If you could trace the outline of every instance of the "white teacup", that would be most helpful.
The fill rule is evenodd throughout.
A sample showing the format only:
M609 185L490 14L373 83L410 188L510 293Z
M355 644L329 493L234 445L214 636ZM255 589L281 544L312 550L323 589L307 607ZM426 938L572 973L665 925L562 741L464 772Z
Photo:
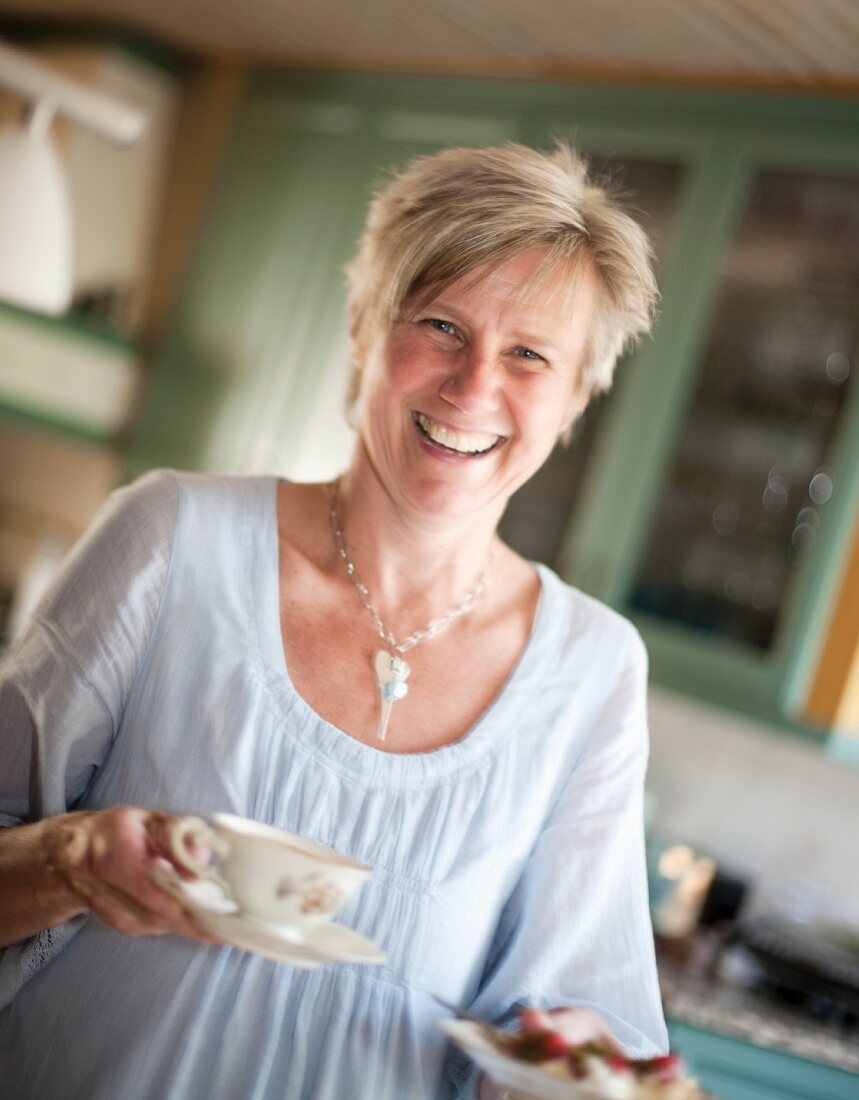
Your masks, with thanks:
M369 866L351 859L326 846L272 826L227 813L217 813L212 816L214 828L198 817L181 817L170 830L171 852L178 863L196 875L214 882L237 903L244 914L265 922L296 926L312 924L328 920L373 872ZM217 863L213 866L197 857L188 845L212 852Z

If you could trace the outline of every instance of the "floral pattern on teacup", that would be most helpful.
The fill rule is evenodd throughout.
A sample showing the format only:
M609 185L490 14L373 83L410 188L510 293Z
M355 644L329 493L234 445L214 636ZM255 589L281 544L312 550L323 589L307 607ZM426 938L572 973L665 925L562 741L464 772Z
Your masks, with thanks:
M301 898L300 912L304 914L325 914L333 911L346 899L343 891L324 879L320 881L316 878L309 882L305 879L297 880L291 876L284 876L279 881L276 888L276 897L280 899L297 892Z
M329 883L307 889L302 896L301 912L306 914L319 913L330 913L339 907L345 899L343 892Z

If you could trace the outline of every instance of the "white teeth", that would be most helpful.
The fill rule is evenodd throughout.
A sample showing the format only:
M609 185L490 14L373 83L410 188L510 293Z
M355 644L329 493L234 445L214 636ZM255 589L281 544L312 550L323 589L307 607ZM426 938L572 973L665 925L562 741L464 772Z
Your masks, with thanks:
M446 428L430 419L423 414L419 414L417 418L419 425L429 438L449 449L462 453L472 454L485 452L497 443L501 436L478 433L471 433L457 432Z

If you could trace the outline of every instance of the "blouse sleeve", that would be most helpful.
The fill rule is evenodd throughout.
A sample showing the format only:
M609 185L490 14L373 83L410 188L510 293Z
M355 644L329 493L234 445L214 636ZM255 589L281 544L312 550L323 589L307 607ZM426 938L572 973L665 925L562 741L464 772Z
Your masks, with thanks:
M627 658L592 731L586 747L543 826L524 871L501 916L479 992L469 1007L475 1014L505 1026L513 1023L521 1007L587 1006L600 1014L631 1057L647 1057L667 1051L668 1041L661 1006L649 912L643 838L643 785L648 749L646 710L647 655L637 631L628 629ZM454 1058L448 1066L464 1100L473 1097L476 1071Z
M158 471L111 495L89 530L68 557L58 577L0 663L0 826L13 826L74 810L106 757L119 722L125 699L153 630L168 572L179 497L175 475ZM0 951L0 1007L8 1002L23 982L61 949L87 917L82 916Z

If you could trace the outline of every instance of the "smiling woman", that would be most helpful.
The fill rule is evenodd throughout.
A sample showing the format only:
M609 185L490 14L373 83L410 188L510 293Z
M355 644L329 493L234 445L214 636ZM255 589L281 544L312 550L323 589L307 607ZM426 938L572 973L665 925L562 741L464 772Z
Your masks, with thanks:
M364 440L368 459L389 493L418 506L417 493L426 495L422 505L437 514L462 512L474 519L483 514L494 532L509 496L542 465L560 435L570 425L587 400L582 371L595 310L596 279L584 261L572 278L553 273L537 282L546 257L545 249L531 249L493 266L484 265L415 305L410 300L386 333L356 341L355 362L360 379L360 421L369 424Z
M492 1087L445 1045L436 994L505 1025L525 1006L553 1011L558 1030L612 1041L639 1059L666 1049L646 900L641 810L646 755L646 654L630 624L503 545L496 530L509 497L540 465L595 392L608 387L617 353L648 327L655 295L646 239L567 147L548 154L513 146L450 150L415 162L378 193L349 276L353 372L349 404L358 435L351 463L333 485L288 484L274 477L224 478L160 471L115 495L0 669L0 823L0 1005L0 1077L15 1096L210 1098L469 1098ZM387 967L296 970L217 942L161 887L176 816L218 811L257 819L326 843L377 871L339 917L386 950ZM231 944L253 947L245 916Z

